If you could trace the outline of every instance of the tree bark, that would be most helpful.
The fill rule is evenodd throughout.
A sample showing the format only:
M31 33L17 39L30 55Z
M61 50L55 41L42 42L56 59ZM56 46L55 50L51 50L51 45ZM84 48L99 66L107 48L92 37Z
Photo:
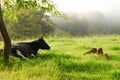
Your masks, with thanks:
M1 7L1 3L0 5L0 15L1 13L0 18L0 35L3 41L4 45L3 53L4 55L4 61L7 62L8 62L9 58L9 54L11 53L11 40L9 36L6 28L4 23L2 11Z

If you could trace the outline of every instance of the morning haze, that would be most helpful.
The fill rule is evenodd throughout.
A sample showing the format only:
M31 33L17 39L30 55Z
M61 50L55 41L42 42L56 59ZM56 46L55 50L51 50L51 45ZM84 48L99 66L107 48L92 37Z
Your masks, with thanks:
M120 34L120 13L119 15L120 11L120 1L118 0L108 0L110 1L106 0L67 0L63 1L53 0L57 5L58 9L68 15L68 16L71 20L71 23L67 22L62 19L62 22L61 19L57 18L59 20L55 20L57 24L56 26L57 28L63 30L61 31L65 31L73 35L79 35L83 34L81 35L92 34Z

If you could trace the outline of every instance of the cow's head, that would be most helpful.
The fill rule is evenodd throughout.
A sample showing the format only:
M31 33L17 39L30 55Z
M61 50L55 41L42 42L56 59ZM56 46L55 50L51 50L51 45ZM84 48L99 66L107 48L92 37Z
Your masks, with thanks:
M37 40L37 44L36 45L41 49L45 49L49 50L50 48L50 47L43 38L42 36L41 38Z
M103 49L102 48L98 48L97 52L99 53L103 53Z

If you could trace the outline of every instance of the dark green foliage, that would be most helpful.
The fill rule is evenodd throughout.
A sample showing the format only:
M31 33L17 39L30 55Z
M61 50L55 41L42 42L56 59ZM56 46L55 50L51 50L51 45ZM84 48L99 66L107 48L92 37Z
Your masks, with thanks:
M6 25L9 33L12 39L20 39L32 37L37 37L37 38L41 36L43 34L49 34L53 32L54 32L55 28L54 29L54 24L50 19L50 17L46 15L42 12L38 11L34 11L26 9L23 9L18 12L16 18L17 16L17 22L15 19L11 19L5 18Z

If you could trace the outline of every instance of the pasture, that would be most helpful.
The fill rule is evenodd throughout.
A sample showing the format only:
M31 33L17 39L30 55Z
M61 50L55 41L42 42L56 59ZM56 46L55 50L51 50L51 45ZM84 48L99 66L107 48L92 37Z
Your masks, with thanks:
M119 80L120 78L120 35L112 35L110 36L98 36L78 37L53 37L45 38L45 39L50 46L51 48L51 50L39 50L38 52L38 56L35 58L31 58L30 60L26 61L20 59L15 57L10 56L10 62L7 64L3 64L3 60L1 56L0 57L0 80ZM98 48L102 47L104 52L107 53L110 57L110 59L108 60L102 57L92 54L87 55L83 55L84 53L94 47ZM2 48L2 42L0 42L0 48ZM26 40L23 41L33 41L30 39ZM16 42L21 42L19 41L13 41Z

